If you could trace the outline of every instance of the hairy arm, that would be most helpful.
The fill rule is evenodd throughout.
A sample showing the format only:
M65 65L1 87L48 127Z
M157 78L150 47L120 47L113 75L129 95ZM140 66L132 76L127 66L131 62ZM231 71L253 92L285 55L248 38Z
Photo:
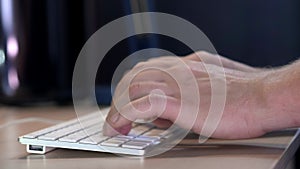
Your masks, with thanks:
M287 128L290 127L300 127L300 60L299 60L291 64L277 69L271 70L269 69L264 81L264 94L266 103L266 111L263 116L262 119L263 126L266 132L274 130Z
M201 51L196 54L192 54L182 59L192 72L197 81L197 85L201 98L200 103L195 103L187 99L185 103L192 107L199 104L199 111L191 130L196 133L200 134L208 114L212 96L210 84L212 80L222 77L224 71L226 78L226 101L222 117L216 129L211 137L231 139L257 137L271 131L293 127L300 127L300 60L283 67L271 69L257 69L222 57ZM185 71L185 67L178 63L178 58L174 57L161 57L136 65L120 82L115 93L112 108L109 112L104 130L105 135L127 134L131 128L131 123L137 119L142 119L157 118L153 122L159 126L168 126L175 121L179 114L179 110L182 102L181 93L176 81L167 74L158 70L148 70L135 74L139 67L153 67L157 66L165 68L170 72L183 77L188 77L188 71ZM212 70L212 75L213 79L210 79L204 66L202 60L206 60L206 66ZM178 119L178 125L184 128L189 122L185 119ZM162 97L158 94L151 93L154 89L159 89L165 93L166 97ZM127 87L129 91L130 100L123 99L124 94ZM163 99L166 104L161 114L157 114L161 108L160 103ZM130 83L125 83L131 75L136 75ZM189 78L183 81L186 85L191 83ZM190 93L195 93L191 88L184 91ZM218 65L217 59L220 59L222 66ZM152 97L153 104L149 103ZM217 92L214 97L219 97ZM132 106L139 110L132 109ZM215 81L216 84L221 81ZM189 113L189 111L183 113Z

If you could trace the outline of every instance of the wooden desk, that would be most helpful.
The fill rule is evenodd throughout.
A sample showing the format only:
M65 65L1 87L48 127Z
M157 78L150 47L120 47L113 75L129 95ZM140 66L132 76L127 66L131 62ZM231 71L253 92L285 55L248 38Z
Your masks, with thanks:
M10 108L2 107L0 110L0 168L9 169L35 168L39 169L44 168L65 168L86 168L109 169L113 168L120 169L136 169L140 168L171 169L184 168L191 169L195 168L216 169L222 168L223 169L241 169L243 168L248 169L285 168L299 145L299 139L297 129L293 132L288 132L284 140L283 148L271 148L252 146L229 145L209 146L194 146L189 148L178 146L167 152L158 156L150 158L128 158L120 157L112 154L60 149L57 149L44 155L31 155L26 153L25 146L20 144L17 140L18 136L22 135L35 130L40 129L58 122L77 117L72 108L68 107L15 108L11 107ZM276 138L273 138L273 142L277 144Z

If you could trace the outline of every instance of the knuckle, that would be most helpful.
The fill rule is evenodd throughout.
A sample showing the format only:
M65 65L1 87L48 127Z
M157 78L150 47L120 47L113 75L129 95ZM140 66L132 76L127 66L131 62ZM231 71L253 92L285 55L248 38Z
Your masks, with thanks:
M139 82L138 82L131 84L129 87L129 91L133 93L138 92L140 89L141 91L141 89L143 85Z
M151 93L148 95L148 99L151 105L151 106L160 107L162 107L159 105L166 104L167 100L166 96L165 95L161 95L153 93Z
M136 64L133 68L135 69L144 67L146 64L146 62L140 62Z
M137 102L134 104L134 106L137 110L141 111L145 111L149 109L150 107L149 99L145 98L147 99L141 99Z
M135 97L135 94L136 96L140 87L140 84L138 83L133 83L135 84L131 84L129 87L129 93L130 97Z
M206 56L210 54L211 53L206 52L208 51L200 50L202 51L198 51L197 54L197 55L202 56Z

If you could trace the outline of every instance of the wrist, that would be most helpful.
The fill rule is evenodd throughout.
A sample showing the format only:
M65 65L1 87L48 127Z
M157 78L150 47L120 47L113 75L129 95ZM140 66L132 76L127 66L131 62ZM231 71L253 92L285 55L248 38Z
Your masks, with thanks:
M299 117L297 117L299 113L297 107L295 107L297 101L294 95L294 86L291 86L291 83L288 77L289 69L286 67L282 67L282 68L266 70L263 79L263 94L265 102L265 107L262 118L262 124L264 131L268 132L288 128L295 127L299 126Z

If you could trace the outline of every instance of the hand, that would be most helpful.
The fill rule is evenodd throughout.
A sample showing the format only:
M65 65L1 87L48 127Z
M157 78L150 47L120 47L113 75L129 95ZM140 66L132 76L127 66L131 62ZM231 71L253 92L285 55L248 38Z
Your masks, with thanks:
M226 101L221 120L211 137L232 139L237 138L246 138L259 136L265 133L263 127L260 122L264 110L263 81L266 73L260 69L256 69L228 59L220 57L223 67L218 65L218 57L205 52L199 52L182 58L174 57L162 57L154 59L138 64L123 77L116 89L110 111L107 117L106 124L103 131L105 135L127 134L131 128L131 123L137 119L148 119L157 118L152 122L159 127L168 127L175 121L180 126L184 128L189 128L190 122L193 121L191 128L193 132L200 134L201 130L208 115L212 97L211 86L212 81L217 84L226 85ZM181 86L169 74L163 71L155 69L142 69L142 68L158 67L163 68L179 77L185 85L196 83L198 90L197 94L201 97L200 102L196 102L191 98L182 99ZM186 107L199 106L199 111L196 119L192 116L188 118L176 119L179 117L182 104L187 104ZM193 94L196 91L188 88L184 92ZM212 74L208 74L207 69L211 70ZM226 78L222 80L224 73ZM126 95L129 95L129 99L126 99ZM188 110L183 113L189 113ZM218 97L218 94L213 97ZM184 116L189 117L189 115Z

